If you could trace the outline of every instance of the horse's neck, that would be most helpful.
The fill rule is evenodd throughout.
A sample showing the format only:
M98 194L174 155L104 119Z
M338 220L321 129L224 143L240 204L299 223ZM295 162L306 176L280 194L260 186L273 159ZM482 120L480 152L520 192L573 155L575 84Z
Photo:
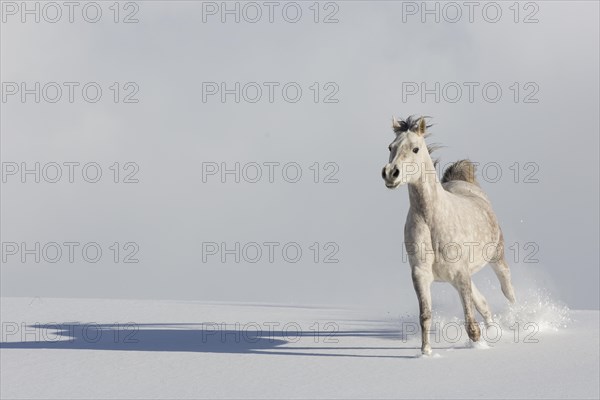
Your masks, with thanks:
M442 207L446 198L443 187L441 185L432 162L429 162L420 178L415 182L408 185L410 205L414 212L420 214L426 222L431 222L436 208Z

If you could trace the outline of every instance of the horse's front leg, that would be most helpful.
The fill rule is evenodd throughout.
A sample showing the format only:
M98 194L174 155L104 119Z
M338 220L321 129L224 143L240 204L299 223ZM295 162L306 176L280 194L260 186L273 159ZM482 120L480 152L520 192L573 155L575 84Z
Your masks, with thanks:
M466 272L459 275L454 283L454 285L458 291L460 296L464 311L466 329L469 337L473 342L477 342L480 338L481 332L474 315L474 307L472 285L470 274Z
M432 267L429 265L419 265L412 268L412 278L419 304L420 314L420 321L422 337L422 354L427 355L431 355L432 351L429 341L429 337L432 319L431 306L431 285L433 281L433 276Z

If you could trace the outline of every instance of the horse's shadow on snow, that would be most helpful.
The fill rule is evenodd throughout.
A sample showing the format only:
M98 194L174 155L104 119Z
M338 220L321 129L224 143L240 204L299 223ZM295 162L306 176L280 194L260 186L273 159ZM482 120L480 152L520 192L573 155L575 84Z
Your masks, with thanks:
M410 346L379 346L375 347L355 346L342 346L343 339L365 337L391 339L393 344L406 337L398 329L362 329L337 331L332 329L326 330L303 330L298 326L288 326L274 330L277 325L247 325L233 329L229 326L211 323L189 324L101 324L71 323L27 325L11 324L3 326L3 336L0 349L50 349L179 352L282 355L334 357L385 358L415 358L415 355L398 355L395 350L414 350L417 354L418 348ZM13 341L18 338L23 341ZM378 354L372 354L374 349Z

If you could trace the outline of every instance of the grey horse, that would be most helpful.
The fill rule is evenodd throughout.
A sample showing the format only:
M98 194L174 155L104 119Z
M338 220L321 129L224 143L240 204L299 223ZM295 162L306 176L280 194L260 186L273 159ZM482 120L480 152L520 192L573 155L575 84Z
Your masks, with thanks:
M426 117L410 117L405 120L393 119L394 140L389 146L389 162L383 167L382 174L386 187L393 189L407 183L410 206L404 229L405 243L412 274L412 279L419 303L422 338L422 354L431 355L429 339L432 318L431 309L431 285L433 281L450 282L459 292L464 311L466 329L470 339L476 343L480 338L481 332L474 316L474 306L488 325L494 321L486 300L472 282L471 276L489 263L500 281L502 292L511 303L515 302L514 290L511 283L510 271L504 257L504 239L496 217L489 200L475 178L475 165L469 160L457 161L446 169L440 182L430 152L434 150L425 143L427 126Z

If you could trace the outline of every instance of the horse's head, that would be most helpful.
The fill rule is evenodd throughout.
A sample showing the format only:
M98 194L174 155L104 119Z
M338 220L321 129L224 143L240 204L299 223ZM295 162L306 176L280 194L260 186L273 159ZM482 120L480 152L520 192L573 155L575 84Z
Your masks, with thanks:
M425 140L427 124L424 116L417 119L409 117L405 120L398 121L394 116L392 127L395 134L395 138L389 146L389 162L383 167L382 174L386 187L393 189L400 185L414 182L420 179L422 170L427 165L427 160L431 161Z

